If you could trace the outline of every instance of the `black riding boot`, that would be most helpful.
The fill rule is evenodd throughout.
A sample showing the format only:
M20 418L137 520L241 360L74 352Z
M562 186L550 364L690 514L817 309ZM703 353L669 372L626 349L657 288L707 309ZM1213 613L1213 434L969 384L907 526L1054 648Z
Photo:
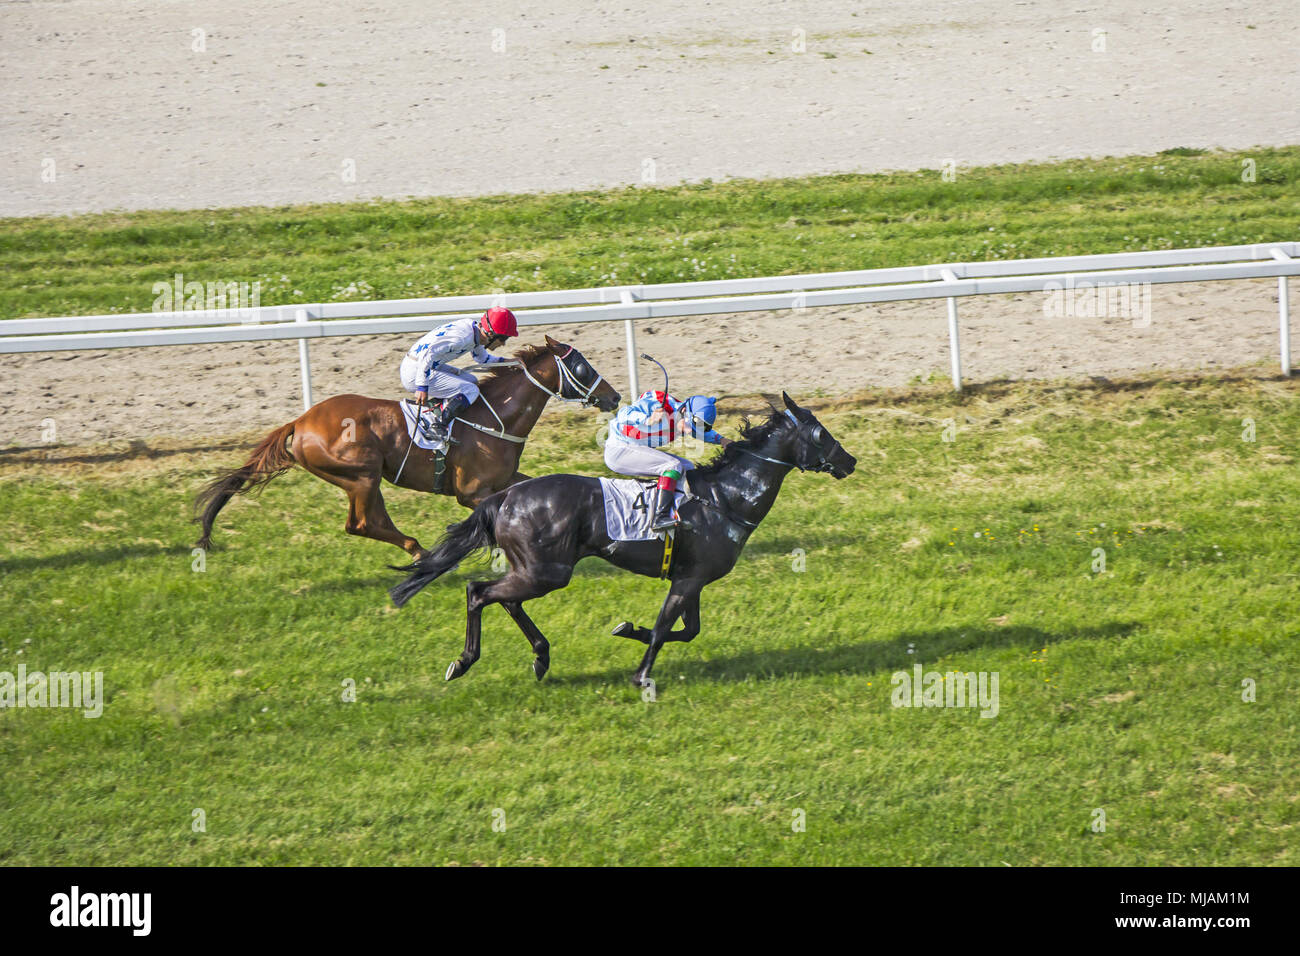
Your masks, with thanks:
M678 520L673 514L674 489L660 487L656 489L655 506L655 513L652 525L652 530L658 532L671 530L677 528Z
M463 394L457 394L447 399L442 410L439 420L435 423L435 427L440 437L450 440L450 428L456 417L470 404Z

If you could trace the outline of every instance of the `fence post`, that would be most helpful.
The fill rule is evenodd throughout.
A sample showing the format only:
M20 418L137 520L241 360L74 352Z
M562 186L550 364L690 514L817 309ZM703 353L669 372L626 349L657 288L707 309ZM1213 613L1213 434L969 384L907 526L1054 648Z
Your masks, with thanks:
M637 366L637 350L634 325L633 319L625 319L625 329L626 345L630 390L629 403L634 402L640 394ZM625 305L632 305L634 300L631 291L623 288L620 292L620 300Z
M304 412L313 406L309 348L307 340L305 337L298 339ZM298 323L306 323L308 319L307 309L297 309L294 320Z
M953 386L956 391L962 391L962 374L956 297L947 297L948 324L950 347L950 367ZM957 277L953 270L945 268L940 270L941 275L945 281L957 281Z
M1281 369L1283 375L1289 377L1291 372L1290 326L1288 277L1284 275L1278 277L1280 352ZM1271 251L1273 258L1282 261L1290 261L1290 257L1280 249L1274 247Z

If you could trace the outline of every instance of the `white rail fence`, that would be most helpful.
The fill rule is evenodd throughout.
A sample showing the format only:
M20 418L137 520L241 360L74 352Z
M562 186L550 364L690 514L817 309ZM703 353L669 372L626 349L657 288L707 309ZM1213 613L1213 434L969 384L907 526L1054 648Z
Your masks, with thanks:
M947 299L950 368L954 388L963 387L957 299L965 296L1271 277L1278 279L1280 365L1284 375L1291 375L1288 277L1300 275L1300 241L1246 245L1065 257L946 264L784 276L464 296L272 306L243 309L190 310L53 318L0 320L0 353L151 347L285 339L298 339L304 409L312 406L309 340L319 337L423 333L435 324L477 314L494 305L512 308L523 326L598 321L624 321L631 396L639 393L635 320L939 298Z

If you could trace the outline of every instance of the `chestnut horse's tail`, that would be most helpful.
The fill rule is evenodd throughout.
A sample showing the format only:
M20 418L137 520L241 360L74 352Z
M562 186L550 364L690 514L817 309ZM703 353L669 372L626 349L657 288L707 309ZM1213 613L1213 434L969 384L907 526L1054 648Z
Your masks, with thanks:
M434 548L414 563L392 569L409 573L408 578L388 591L396 607L402 607L420 590L438 577L454 568L467 556L476 550L488 548L495 543L495 525L505 492L499 492L481 501L464 521L448 526L446 533Z
M205 486L196 499L194 520L201 523L203 533L195 547L209 548L213 524L217 515L233 496L261 488L266 483L291 468L296 462L286 445L293 434L297 423L293 421L271 432L254 449L244 465L220 475Z

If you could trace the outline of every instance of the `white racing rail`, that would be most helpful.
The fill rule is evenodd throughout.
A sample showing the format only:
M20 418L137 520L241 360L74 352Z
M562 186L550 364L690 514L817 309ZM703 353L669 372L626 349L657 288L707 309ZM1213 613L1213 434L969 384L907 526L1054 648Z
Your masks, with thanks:
M1117 286L1278 277L1280 365L1284 376L1291 373L1287 277L1300 275L1300 241L1246 245L1064 257L945 264L797 275L485 295L272 306L244 309L156 312L53 318L0 320L0 353L129 348L284 339L299 341L304 409L312 405L308 340L316 337L422 333L438 323L480 314L487 308L500 305L516 311L521 326L624 320L631 395L639 395L634 320L940 298L947 299L950 363L954 388L963 386L956 299L964 296Z

